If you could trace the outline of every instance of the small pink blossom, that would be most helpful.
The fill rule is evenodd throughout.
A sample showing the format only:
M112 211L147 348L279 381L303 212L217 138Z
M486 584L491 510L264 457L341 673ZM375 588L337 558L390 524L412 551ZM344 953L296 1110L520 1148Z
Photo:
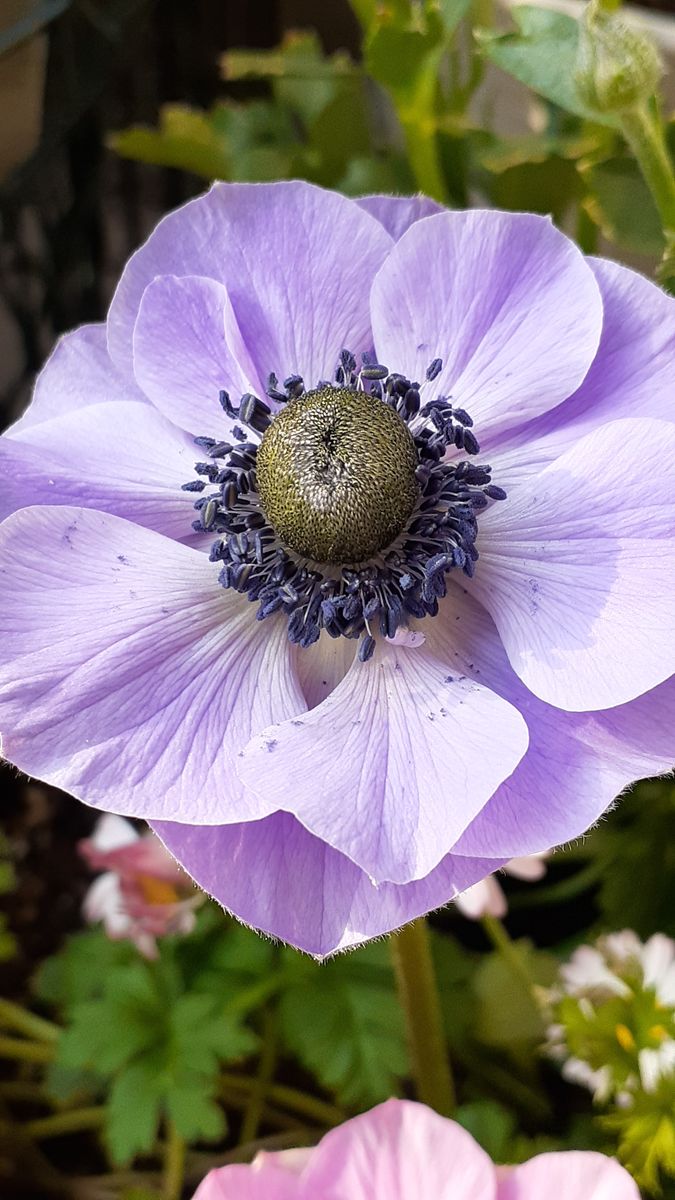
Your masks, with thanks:
M90 867L104 872L92 884L84 897L83 910L86 920L92 923L102 921L108 937L114 940L128 939L134 942L141 954L150 959L157 957L157 938L170 934L188 934L194 926L194 910L201 897L194 895L189 879L152 834L139 835L129 821L107 813L98 822L91 838L81 841L79 848Z
M422 1197L438 1200L539 1200L553 1194L557 1200L639 1200L638 1188L628 1173L613 1159L594 1152L562 1152L542 1154L517 1167L495 1167L488 1156L460 1125L444 1118L424 1106L410 1101L390 1100L330 1131L314 1149L258 1155L250 1166L234 1165L211 1171L200 1186L193 1200L319 1200L418 1200Z
M455 904L463 915L471 919L479 919L484 916L499 918L505 917L508 907L505 895L495 875L487 877L467 889L455 898ZM521 880L533 882L543 877L547 871L544 860L549 852L543 852L509 860L503 869L508 875Z

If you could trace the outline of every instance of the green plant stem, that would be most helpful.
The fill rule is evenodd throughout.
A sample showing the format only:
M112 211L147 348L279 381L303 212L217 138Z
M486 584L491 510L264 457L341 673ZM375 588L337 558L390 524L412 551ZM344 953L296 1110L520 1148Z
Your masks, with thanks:
M180 1200L183 1192L185 1165L186 1144L178 1132L174 1123L169 1121L167 1127L167 1138L165 1146L162 1196L164 1200Z
M27 1102L34 1104L38 1104L49 1107L55 1107L54 1101L41 1084L24 1080L2 1080L0 1084L0 1100Z
M416 188L425 195L442 203L447 203L448 198L445 182L440 164L437 141L437 126L435 120L422 115L405 115L398 112L405 137L408 160L415 179Z
M240 1135L240 1143L253 1142L257 1136L263 1112L268 1088L272 1081L276 1065L278 1048L276 1014L268 1008L264 1013L263 1026L263 1040L258 1069L243 1118Z
M501 920L489 915L481 917L481 924L487 936L513 973L525 987L528 993L536 999L535 985L516 950L510 937Z
M222 1011L229 1016L235 1014L240 1015L262 1006L266 1000L276 993L282 990L285 984L291 977L292 972L282 969L236 994L233 998L225 1003Z
M563 902L570 900L590 888L600 880L604 872L604 865L597 861L592 861L589 865L566 878L554 883L533 889L529 889L509 896L509 909L524 908Z
M582 202L578 207L577 220L575 234L575 239L581 250L586 254L594 254L597 250L599 235L599 229L586 210Z
M267 1088L267 1098L276 1104L311 1120L322 1127L337 1125L345 1120L346 1114L339 1108L290 1086L274 1083ZM252 1092L256 1081L232 1072L222 1072L220 1076L221 1083L225 1089L238 1089L245 1092Z
M43 1042L31 1042L23 1039L0 1036L0 1058L7 1058L20 1061L39 1063L47 1063L53 1060L54 1054L53 1047Z
M29 1121L24 1123L23 1127L27 1136L33 1139L40 1140L80 1131L99 1128L104 1124L106 1109L102 1106L93 1106L86 1108L69 1110Z
M267 1094L265 1095L261 1113L266 1125L281 1130L298 1129L299 1117L272 1105ZM249 1106L251 1091L244 1091L237 1088L222 1086L220 1093L221 1098L228 1109L232 1108L239 1110L244 1114Z
M670 276L675 267L675 174L666 143L661 121L646 106L629 110L620 114L622 131L635 157L658 210L666 242L666 249L661 271L661 275Z
M13 1002L0 998L0 1024L24 1034L29 1038L52 1043L56 1042L61 1031L57 1025L34 1014Z
M390 943L400 1002L405 1017L411 1063L417 1098L445 1116L450 1116L455 1108L455 1096L446 1040L443 1029L441 1006L432 958L428 928L423 918L405 927L390 938Z

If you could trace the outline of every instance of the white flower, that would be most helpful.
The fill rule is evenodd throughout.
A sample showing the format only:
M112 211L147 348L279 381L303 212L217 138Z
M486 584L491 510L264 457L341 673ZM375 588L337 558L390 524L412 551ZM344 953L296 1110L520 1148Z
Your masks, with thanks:
M499 918L505 917L508 907L505 895L496 877L492 874L466 890L455 899L456 906L466 917L477 920L484 916ZM545 860L549 852L543 852L513 859L503 868L506 874L525 881L535 881L543 877L546 872Z

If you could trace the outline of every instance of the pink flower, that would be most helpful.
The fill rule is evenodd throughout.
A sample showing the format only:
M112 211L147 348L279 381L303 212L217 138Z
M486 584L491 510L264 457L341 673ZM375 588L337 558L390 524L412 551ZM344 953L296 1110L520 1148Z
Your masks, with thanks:
M594 1152L563 1152L542 1154L517 1167L496 1168L467 1131L424 1106L410 1101L391 1100L329 1132L314 1149L258 1155L250 1166L232 1165L208 1173L193 1200L417 1200L421 1197L437 1200L539 1200L553 1194L557 1200L639 1200L639 1191L629 1174L613 1159Z
M129 822L118 816L106 814L98 821L92 837L81 842L80 851L92 869L104 871L88 889L83 906L84 915L90 923L102 921L107 934L112 940L131 939L145 958L155 958L157 954L156 939L171 933L188 934L194 926L194 909L202 897L194 895L190 880L165 850L159 840L151 834L140 836Z
M497 918L505 917L507 910L507 903L505 895L495 875L487 877L464 891L455 900L456 906L466 918L477 919L487 915ZM547 857L547 852L511 859L504 867L505 873L517 879L533 882L542 878L547 870L543 860Z

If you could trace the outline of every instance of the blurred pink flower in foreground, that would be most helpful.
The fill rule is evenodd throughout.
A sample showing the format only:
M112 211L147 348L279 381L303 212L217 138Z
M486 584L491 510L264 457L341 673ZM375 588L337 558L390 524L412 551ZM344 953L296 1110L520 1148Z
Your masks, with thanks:
M495 1167L488 1156L461 1126L412 1101L391 1100L329 1132L315 1148L258 1155L250 1166L234 1165L211 1171L197 1190L194 1200L318 1200L419 1200L420 1196L441 1200L539 1200L553 1194L557 1200L639 1200L639 1192L630 1175L614 1160L599 1153L570 1151L542 1154L517 1167Z
M455 898L455 905L466 918L479 919L486 916L501 918L506 915L508 907L506 897L495 874L487 877L467 889ZM503 869L510 876L528 882L534 882L542 878L546 872L545 860L549 851L511 859Z
M151 959L157 957L156 938L171 934L188 934L193 929L195 920L194 910L201 898L195 891L190 879L179 867L153 834L139 835L131 823L118 816L106 814L98 821L91 838L81 841L79 850L92 869L105 871L92 884L86 894L83 906L84 915L90 923L102 921L107 934L112 940L130 939L145 957Z

